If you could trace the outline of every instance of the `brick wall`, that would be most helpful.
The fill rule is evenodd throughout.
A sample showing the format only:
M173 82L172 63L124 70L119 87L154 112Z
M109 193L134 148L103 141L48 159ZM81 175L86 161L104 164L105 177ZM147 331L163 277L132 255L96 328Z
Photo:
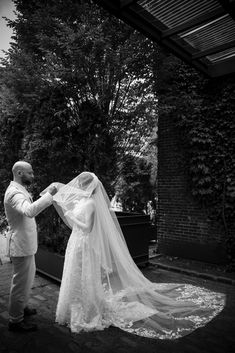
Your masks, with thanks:
M160 116L159 121L158 160L158 217L157 234L159 246L159 251L168 255L188 258L215 263L223 263L227 261L223 241L223 231L220 225L208 219L206 211L195 201L191 195L189 180L187 172L187 162L185 152L185 148L180 139L175 127L175 123L170 116Z

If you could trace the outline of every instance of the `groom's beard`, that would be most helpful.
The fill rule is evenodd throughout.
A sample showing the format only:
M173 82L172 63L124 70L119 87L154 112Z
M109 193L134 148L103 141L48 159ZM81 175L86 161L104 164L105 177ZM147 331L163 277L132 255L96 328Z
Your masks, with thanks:
M25 178L27 177L22 176L22 180L21 178L23 184L26 186L30 186L32 184L33 180L31 179Z

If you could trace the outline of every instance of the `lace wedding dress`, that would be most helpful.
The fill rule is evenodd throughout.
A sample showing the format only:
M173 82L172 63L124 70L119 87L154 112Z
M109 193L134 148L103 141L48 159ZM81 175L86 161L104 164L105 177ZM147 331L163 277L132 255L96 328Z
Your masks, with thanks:
M122 249L119 243L115 242L116 251L111 251L113 245L109 243L112 268L105 266L102 260L97 241L98 228L96 224L98 215L96 210L95 232L84 232L78 226L74 225L66 248L64 267L56 314L56 323L69 326L72 332L102 330L112 325L131 333L146 337L162 339L174 339L188 334L197 328L205 325L223 309L225 301L225 295L187 284L151 283L140 271L131 258L125 244ZM77 218L84 221L85 217L84 199L76 203L73 213Z

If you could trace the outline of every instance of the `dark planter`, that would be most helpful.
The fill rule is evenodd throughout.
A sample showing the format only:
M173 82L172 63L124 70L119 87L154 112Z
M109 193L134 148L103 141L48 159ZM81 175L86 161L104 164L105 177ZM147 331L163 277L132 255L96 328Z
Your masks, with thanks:
M178 242L170 240L172 241L166 242L163 241L159 243L159 252L171 256L180 257L194 260L199 261L217 264L224 264L228 263L228 258L226 252L225 245L217 243L213 244L209 243L205 244L197 243L184 242L182 241Z
M137 214L126 213L124 214L116 212L118 220L120 225L128 247L130 253L133 259L137 265L147 265L149 258L148 252L149 248L149 240L151 231L151 227L150 220L149 216Z
M129 213L117 212L117 217L122 230L129 250L132 257L136 264L140 266L147 265L149 260L149 242L150 234L152 231L149 216ZM40 246L37 252L36 257L36 266L38 272L48 276L53 279L60 281L62 276L64 260L64 256L54 253L50 251L46 248Z
M36 264L36 268L38 272L51 278L57 281L61 281L63 270L64 260L64 256L58 254L48 250L46 247L43 247L39 246L38 250L35 256Z

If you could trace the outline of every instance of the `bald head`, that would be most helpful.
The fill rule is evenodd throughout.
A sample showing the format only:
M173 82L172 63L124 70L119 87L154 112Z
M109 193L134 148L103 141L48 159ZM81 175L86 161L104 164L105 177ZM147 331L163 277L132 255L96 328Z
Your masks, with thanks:
M14 181L15 181L23 185L27 185L26 186L31 184L34 178L33 170L31 164L27 163L29 162L22 161L18 161L13 165L12 170L12 172L14 177Z
M31 167L31 166L28 162L22 161L18 161L13 165L12 170L12 172L14 176L16 175L18 171L21 171Z

